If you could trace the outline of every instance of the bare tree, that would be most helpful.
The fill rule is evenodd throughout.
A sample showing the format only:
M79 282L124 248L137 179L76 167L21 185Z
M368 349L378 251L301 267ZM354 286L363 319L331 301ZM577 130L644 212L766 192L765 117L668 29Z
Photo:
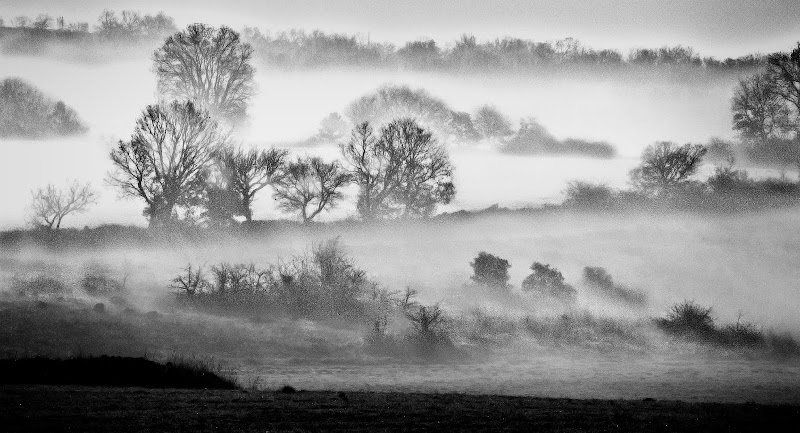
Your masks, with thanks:
M130 141L120 141L110 155L116 170L109 175L109 182L119 188L124 196L143 198L146 204L145 213L152 225L163 225L172 219L177 206L190 207L203 195L206 173L210 167L215 149L228 143L228 138L216 121L212 120L206 112L197 108L190 102L181 103L176 101L168 105L150 105L142 112Z
M340 147L353 179L360 186L357 208L364 219L392 216L426 216L432 213L437 203L448 203L455 194L452 178L452 168L445 150L435 142L431 134L411 119L397 119L381 129L380 137L375 137L372 126L365 122L355 127L349 142Z
M431 133L417 124L413 119L406 118L394 120L382 128L379 147L388 159L399 166L398 170L392 174L394 186L391 199L394 211L403 217L422 216L430 216L438 203L448 204L455 194L455 189L452 179L453 168L445 149L436 142Z
M299 212L304 223L308 223L326 208L332 208L342 196L341 188L350 182L350 177L342 168L338 162L326 163L319 157L299 158L287 166L281 178L275 185L274 197L279 203L280 208L289 212Z
M769 65L769 69L777 85L776 90L779 96L785 100L790 105L791 109L792 123L796 132L800 132L800 42L798 42L797 47L788 53L778 53L770 55L768 59Z
M245 151L240 149L224 148L217 152L216 158L222 177L224 187L238 201L234 215L243 215L248 222L252 221L252 204L255 198L255 194L264 188L275 183L279 179L288 151L273 149L259 151L255 149Z
M759 144L765 144L782 134L789 125L789 111L778 91L778 86L769 72L763 72L742 80L736 90L732 102L734 129L739 131L744 139L755 141Z
M91 204L96 203L97 196L89 183L81 184L75 179L66 190L57 189L54 185L50 184L31 193L33 198L30 208L30 222L33 226L59 230L63 220L68 214L86 212Z
M350 141L340 146L344 158L348 165L353 179L359 186L357 209L362 217L368 221L377 218L386 212L387 201L396 187L396 180L400 165L400 158L392 158L379 143L379 139L374 134L373 128L367 121L356 126L352 132Z
M671 142L663 141L647 147L642 154L642 163L630 173L632 183L638 188L645 191L665 192L675 186L685 182L697 171L707 150L704 146L688 144L681 146Z
M223 26L218 29L204 24L192 24L183 31L170 36L153 55L154 69L157 75L159 91L170 99L187 99L195 102L214 115L232 122L242 121L246 116L247 103L254 91L253 82L254 69L250 64L253 50L250 45L241 41L239 33L227 27Z

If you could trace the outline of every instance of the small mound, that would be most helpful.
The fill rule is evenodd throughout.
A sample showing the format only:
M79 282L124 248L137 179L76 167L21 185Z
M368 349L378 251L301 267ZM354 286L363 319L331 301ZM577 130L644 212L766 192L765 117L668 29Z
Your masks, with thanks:
M86 132L87 128L78 116L75 110L61 101L55 101L30 84L18 78L8 78L0 81L0 137L33 138L42 138L54 136L65 136L81 134Z
M202 364L182 362L161 364L144 358L102 356L96 357L57 359L40 357L16 359L0 359L0 383L7 384L87 385L91 386L162 388L209 389L237 389L236 384L231 380L221 377Z
M523 120L518 132L502 144L500 149L502 153L525 156L556 155L589 157L603 159L609 159L616 156L616 150L613 145L602 141L589 141L581 139L571 138L560 140L555 137L542 125L533 119Z

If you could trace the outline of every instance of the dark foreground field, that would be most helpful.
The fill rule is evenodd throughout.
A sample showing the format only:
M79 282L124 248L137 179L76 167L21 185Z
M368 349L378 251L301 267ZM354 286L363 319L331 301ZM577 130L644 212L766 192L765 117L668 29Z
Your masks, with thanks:
M800 406L771 406L752 404L687 403L670 401L629 401L581 400L454 394L354 393L318 392L248 392L237 390L193 390L30 385L11 385L0 388L0 425L4 431L106 431L121 432L144 431L369 431L393 430L416 431L465 430L484 431L788 431L800 424Z

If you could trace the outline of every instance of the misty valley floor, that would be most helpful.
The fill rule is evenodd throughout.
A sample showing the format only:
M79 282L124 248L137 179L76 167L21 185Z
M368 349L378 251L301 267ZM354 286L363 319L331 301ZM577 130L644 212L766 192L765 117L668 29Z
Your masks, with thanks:
M458 394L302 392L292 393L203 390L194 390L13 385L0 388L0 423L5 431L262 431L365 431L388 430L421 431L441 430L594 431L778 431L800 422L800 406L775 406L751 404L686 403L677 401L633 400L585 400Z

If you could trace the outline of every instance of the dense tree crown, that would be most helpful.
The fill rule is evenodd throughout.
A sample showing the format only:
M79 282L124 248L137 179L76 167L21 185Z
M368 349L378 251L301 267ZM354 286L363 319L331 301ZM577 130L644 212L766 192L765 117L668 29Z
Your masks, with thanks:
M671 142L659 142L646 148L643 153L641 165L631 171L631 178L633 185L642 190L660 193L665 191L684 182L697 171L707 150L704 146L688 144L681 146Z
M509 278L508 270L511 266L508 260L503 259L495 255L484 252L480 252L479 254L470 265L473 269L473 276L470 278L477 283L497 287L507 287Z
M240 122L246 118L247 104L254 92L253 81L254 70L250 63L253 50L250 45L241 41L239 33L225 26L218 29L202 24L192 24L184 30L167 38L162 47L154 53L153 57L159 92L168 99L191 100L214 115L233 123Z
M421 127L412 119L405 118L393 121L381 128L380 135L376 137L370 124L365 122L354 128L350 141L340 147L353 179L359 186L357 209L363 218L430 216L438 203L449 203L455 194L452 176L453 169L445 149L434 140L431 133Z
M197 204L204 192L207 171L210 167L215 149L226 144L228 139L216 121L212 120L206 112L197 108L190 102L174 102L168 105L150 105L141 113L130 141L120 141L110 155L115 169L110 175L110 182L120 188L123 195L142 198L146 202L145 215L149 217L151 225L162 225L171 220L178 206L189 207Z

